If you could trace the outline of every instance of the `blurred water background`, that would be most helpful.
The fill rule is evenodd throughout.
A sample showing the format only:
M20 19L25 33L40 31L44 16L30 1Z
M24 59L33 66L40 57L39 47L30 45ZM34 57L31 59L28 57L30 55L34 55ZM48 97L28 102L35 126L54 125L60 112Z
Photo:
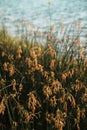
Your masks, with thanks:
M86 33L87 29L87 0L50 0L50 4L49 1L49 0L0 0L0 25L1 27L3 22L7 28L8 28L9 32L15 35L17 30L16 30L15 26L17 26L17 24L22 24L20 23L24 21L29 21L27 22L35 27L33 28L38 28L42 31L46 30L47 28L50 24L53 25L53 24L57 26L55 27L58 29L60 25L60 23L63 23L63 26L67 26L72 23L73 23L77 24L78 22L81 26L82 24L82 31L81 36L84 37L87 35Z

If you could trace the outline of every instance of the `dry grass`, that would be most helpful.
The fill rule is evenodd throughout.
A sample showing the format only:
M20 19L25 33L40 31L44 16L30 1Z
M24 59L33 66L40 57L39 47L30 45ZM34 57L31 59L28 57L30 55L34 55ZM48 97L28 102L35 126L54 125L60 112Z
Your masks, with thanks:
M5 30L1 30L0 33L0 128L1 130L5 129L18 130L72 130L87 130L87 60L85 48L80 48L80 41L78 37L71 40L65 38L68 38L68 36L63 37L60 41L59 39L55 39L55 35L51 35L51 33L47 33L47 38L46 40L47 44L39 44L34 41L30 41L23 37L19 39L11 37L7 35ZM61 50L62 47L62 52Z

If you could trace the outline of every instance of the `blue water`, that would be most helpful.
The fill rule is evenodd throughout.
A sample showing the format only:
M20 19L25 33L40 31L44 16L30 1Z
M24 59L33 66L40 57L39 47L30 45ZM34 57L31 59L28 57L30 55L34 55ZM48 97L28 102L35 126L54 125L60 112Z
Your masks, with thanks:
M27 23L32 23L36 28L40 28L43 29L47 27L50 23L53 24L57 25L55 26L59 26L59 25L62 18L63 23L65 26L71 24L69 23L78 22L82 22L83 27L83 31L86 32L87 28L87 0L50 0L51 1L51 5L49 6L48 4L49 0L4 0L0 0L0 26L3 22L9 30L9 32L15 33L15 29L14 27L16 23L20 23L19 24L24 20L26 20L29 22Z

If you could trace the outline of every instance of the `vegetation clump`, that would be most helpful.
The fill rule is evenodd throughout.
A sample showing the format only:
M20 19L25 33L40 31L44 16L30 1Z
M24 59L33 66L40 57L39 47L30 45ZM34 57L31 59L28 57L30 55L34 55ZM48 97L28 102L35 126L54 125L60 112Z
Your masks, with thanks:
M61 39L56 38L50 31L46 36L46 41L45 39L46 44L37 44L36 38L29 40L26 37L14 38L8 35L5 30L1 30L0 33L0 129L3 130L11 129L12 130L83 130L87 130L87 66L86 47L80 47L81 42L78 37L70 39L68 34Z

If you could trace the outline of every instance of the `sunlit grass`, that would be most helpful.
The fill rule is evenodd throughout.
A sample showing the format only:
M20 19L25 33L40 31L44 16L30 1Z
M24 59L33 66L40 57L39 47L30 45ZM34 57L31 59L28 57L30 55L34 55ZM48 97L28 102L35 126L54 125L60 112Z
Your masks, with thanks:
M26 35L26 28L20 37L14 38L8 34L4 27L0 32L0 128L1 130L5 129L18 130L58 130L71 130L75 129L79 130L84 128L87 129L87 71L87 60L85 48L80 46L82 43L79 38L79 32L77 36L71 35L73 36L69 37L69 30L64 30L64 34L60 39L58 36L58 32L52 32L48 31L48 33L44 34L43 38L44 39L41 44L41 39L37 40L37 32L32 32L34 36ZM27 26L25 22L23 26Z

